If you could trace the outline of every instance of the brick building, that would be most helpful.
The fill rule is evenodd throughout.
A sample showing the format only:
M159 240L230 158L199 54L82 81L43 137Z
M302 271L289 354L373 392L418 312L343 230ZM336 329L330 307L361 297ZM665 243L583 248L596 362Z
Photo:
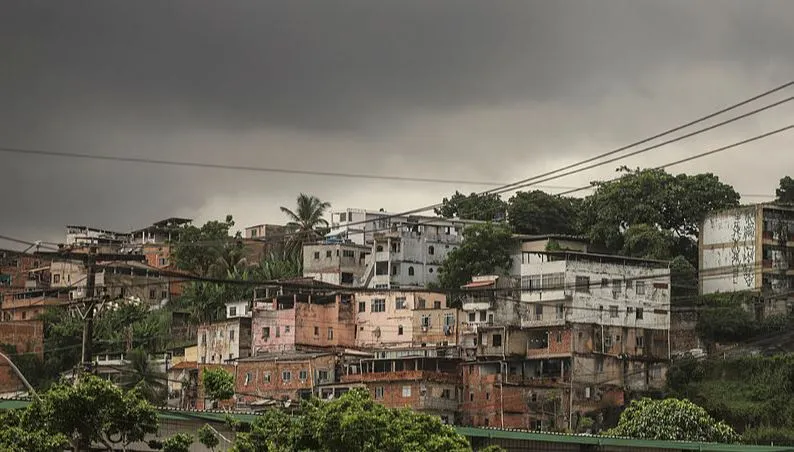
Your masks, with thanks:
M28 321L16 321L0 322L0 346L13 348L18 353L32 353L37 355L43 360L44 346L44 341L43 322L30 320ZM12 394L25 389L23 383L11 368L6 360L0 357L0 395L12 393Z
M198 362L203 364L228 363L251 356L252 333L251 329L252 319L247 317L238 317L208 324L200 325L198 329Z

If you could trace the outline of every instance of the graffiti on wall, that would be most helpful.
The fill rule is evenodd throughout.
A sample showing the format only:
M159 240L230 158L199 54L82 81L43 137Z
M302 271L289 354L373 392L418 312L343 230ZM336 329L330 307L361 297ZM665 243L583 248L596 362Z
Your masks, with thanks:
M744 246L746 242L753 243L755 239L756 228L755 221L754 212L750 211L744 212L738 212L734 215L731 251L731 263L733 283L737 284L740 277L743 277L745 282L748 287L754 287L755 247Z

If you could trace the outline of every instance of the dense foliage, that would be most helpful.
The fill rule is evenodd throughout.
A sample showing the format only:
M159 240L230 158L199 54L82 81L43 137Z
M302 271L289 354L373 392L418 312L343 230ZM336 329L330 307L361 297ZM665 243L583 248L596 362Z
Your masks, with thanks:
M303 403L299 415L289 415L277 410L269 410L252 424L249 433L238 433L233 450L237 452L272 451L282 452L308 450L316 451L381 452L399 452L409 450L419 452L439 452L472 451L468 441L451 427L443 424L437 417L402 409L389 409L373 401L365 390L354 390L331 402L313 399Z
M504 218L508 207L498 194L481 194L473 193L466 195L456 191L450 198L444 198L441 206L435 209L435 214L448 218L455 218L484 221L494 221Z
M511 231L504 225L488 223L469 226L463 230L464 240L458 248L450 252L440 268L439 282L441 287L450 290L456 290L471 280L472 276L491 274L509 270L512 264L511 255L514 251L514 245Z
M48 451L63 450L67 444L78 451L88 450L92 443L101 443L110 448L113 444L123 446L143 439L145 435L155 433L158 428L157 412L136 390L124 391L110 382L93 376L82 376L77 384L57 383L41 395L41 401L35 401L26 408L0 414L0 446L1 450Z
M794 180L790 176L786 176L780 180L779 184L779 188L776 189L776 201L782 204L794 204Z
M539 190L527 192L518 192L509 199L508 214L508 220L514 232L521 234L539 235L546 234L555 234L572 235L578 233L578 212L582 200L576 198L562 197L552 195Z
M670 398L662 400L642 399L632 401L621 415L618 426L603 433L606 435L642 439L732 443L738 441L738 436L732 428L723 422L717 421L709 415L707 411L689 401Z
M234 376L230 373L222 368L205 368L202 373L202 378L203 390L207 397L216 401L229 399L233 396L235 391Z

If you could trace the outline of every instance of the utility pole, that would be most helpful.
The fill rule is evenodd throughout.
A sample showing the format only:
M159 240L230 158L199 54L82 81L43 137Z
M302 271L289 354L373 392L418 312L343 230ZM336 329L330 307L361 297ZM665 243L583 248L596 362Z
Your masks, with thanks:
M95 291L96 265L95 248L92 247L89 252L84 261L87 274L85 300L87 307L82 340L82 350L81 359L84 372L91 373L93 360L92 350L93 342L93 327L94 311L96 303Z
M147 258L143 255L113 254L98 254L95 246L91 246L88 253L60 252L36 252L35 254L56 260L73 261L81 261L86 271L86 287L84 300L86 307L85 321L82 340L82 371L93 372L93 321L97 299L95 295L97 262L118 261L126 262L131 261L143 262Z

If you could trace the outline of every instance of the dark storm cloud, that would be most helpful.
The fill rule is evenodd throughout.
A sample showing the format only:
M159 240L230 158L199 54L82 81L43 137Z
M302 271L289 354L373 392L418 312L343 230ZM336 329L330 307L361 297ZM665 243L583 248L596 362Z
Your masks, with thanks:
M105 1L50 2L5 0L0 9L0 145L98 153L335 170L412 173L450 178L461 174L477 179L506 178L509 166L544 157L566 158L560 147L595 139L629 139L659 130L662 120L680 121L683 114L706 112L789 78L794 60L793 2L700 1L483 1L479 0L321 1L181 1L155 2ZM67 222L96 222L111 227L138 226L175 211L196 211L215 195L229 198L257 191L277 199L300 190L329 190L328 180L304 180L101 163L0 155L4 163L0 191L10 192L0 229L46 235ZM331 191L341 198L342 188L362 186L334 180Z

